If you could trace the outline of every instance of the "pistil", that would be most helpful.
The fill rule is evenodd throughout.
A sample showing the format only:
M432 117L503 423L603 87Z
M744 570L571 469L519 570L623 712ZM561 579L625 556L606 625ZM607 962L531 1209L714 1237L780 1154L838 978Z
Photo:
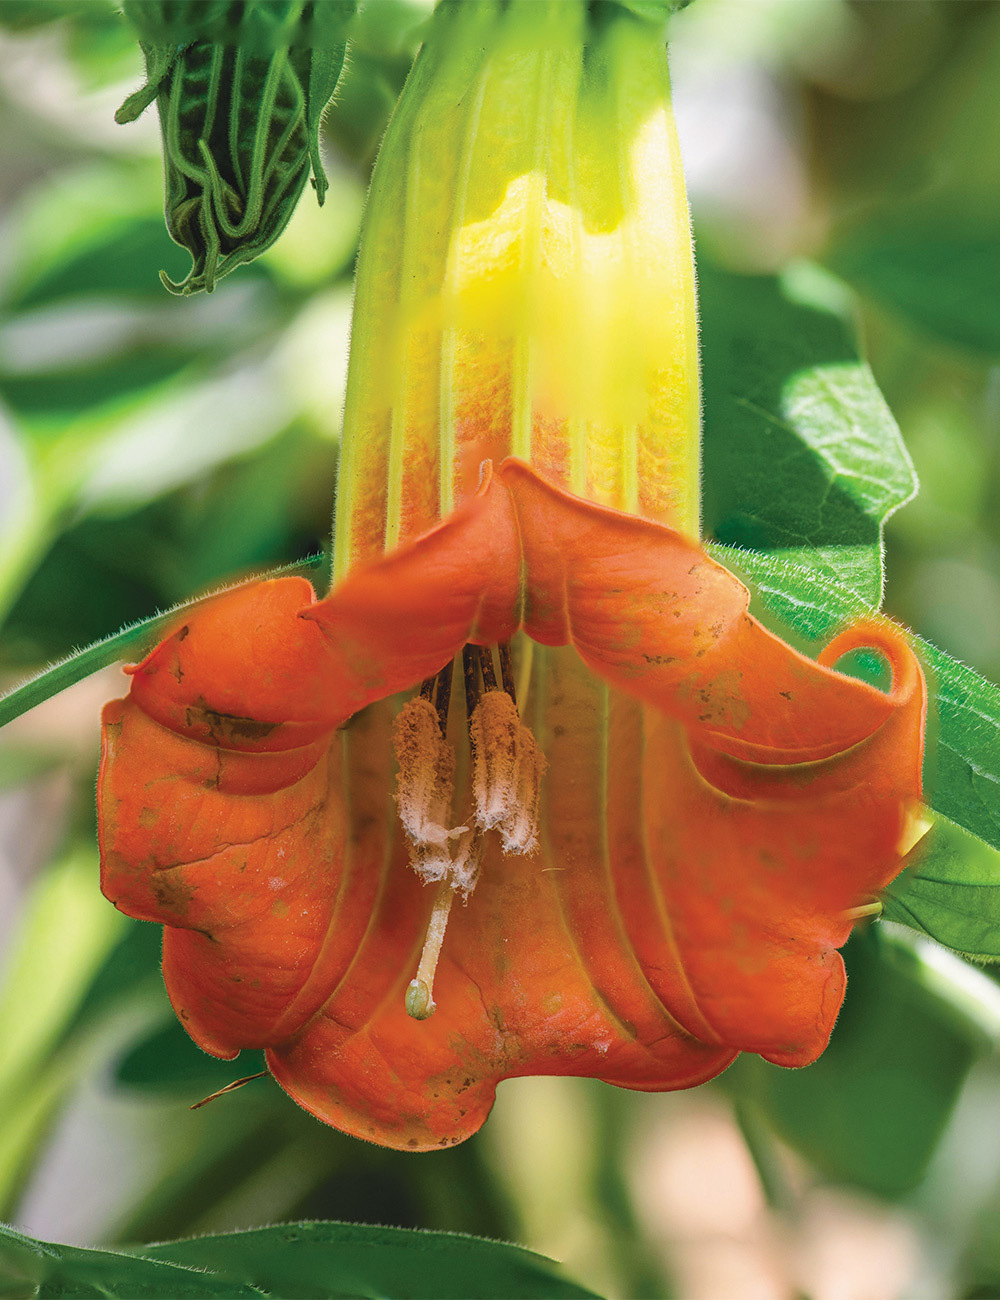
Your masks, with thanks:
M433 981L455 893L449 881L442 881L438 888L427 930L416 975L407 988L405 1007L408 1016L418 1020L426 1020L435 1012L436 1004L433 999Z

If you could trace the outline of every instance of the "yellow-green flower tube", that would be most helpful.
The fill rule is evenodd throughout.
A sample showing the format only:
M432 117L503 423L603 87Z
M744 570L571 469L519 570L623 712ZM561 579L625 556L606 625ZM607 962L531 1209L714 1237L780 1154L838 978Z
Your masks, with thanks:
M657 26L612 5L596 20L583 0L446 0L439 8L386 135L373 180L360 257L335 532L335 575L425 530L475 488L483 459L517 455L572 492L696 535L699 505L699 404L695 291L689 217L670 98L665 47Z

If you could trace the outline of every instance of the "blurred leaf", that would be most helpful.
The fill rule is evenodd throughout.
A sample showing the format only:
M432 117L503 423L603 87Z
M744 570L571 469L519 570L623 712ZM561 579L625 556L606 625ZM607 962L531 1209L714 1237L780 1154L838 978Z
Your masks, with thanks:
M135 1253L89 1250L35 1241L7 1228L0 1228L0 1289L8 1297L145 1297L178 1300L199 1297L303 1296L341 1298L467 1300L495 1297L499 1300L593 1300L594 1294L562 1278L551 1261L517 1247L463 1236L333 1223L301 1223L137 1248Z
M182 272L185 255L172 244L164 228L160 209L161 185L155 166L146 161L117 160L96 161L68 171L58 171L27 193L17 208L11 240L15 257L3 295L7 309L23 310L77 295L122 295L160 296L157 273L164 262Z
M0 373L0 393L38 439L44 441L63 432L65 423L94 408L116 408L151 389L162 385L197 359L187 347L158 346L151 348L148 344L126 349L111 356L77 367L28 374Z
M122 1001L147 990L163 991L160 970L162 938L154 927L119 914L117 930L121 937L109 951L88 986L65 1030L66 1037L89 1029L117 1007Z
M107 474L99 468L93 481L110 500L101 512L86 515L59 535L21 592L4 625L0 664L30 665L61 656L195 592L236 580L248 571L292 560L318 546L308 513L312 488L332 493L333 477L330 446L294 427L250 454L231 459L195 480L136 509L109 513L118 498L142 500L162 479L158 469L164 446L130 458L121 443ZM217 421L215 451L224 454L229 450ZM136 442L137 453L147 444L144 437Z
M78 21L104 23L114 20L116 24L120 24L114 0L5 0L0 9L0 26L16 31L24 31L53 22L69 18Z
M844 322L828 307L792 301L776 278L730 276L702 262L699 266L704 382L704 515L706 532L722 543L776 554L816 575L834 579L873 606L880 605L882 592L882 528L889 515L914 495L917 481L898 429L866 365L860 361Z
M191 1103L241 1077L256 1073L266 1068L262 1052L244 1050L236 1060L220 1060L205 1053L194 1043L177 1020L172 1019L133 1046L119 1063L115 1073L116 1083L129 1088L159 1092L179 1092Z
M693 0L612 0L617 4L639 17L654 22L664 22L673 13L685 8Z
M916 327L947 341L993 356L1000 354L1000 226L994 211L985 216L957 212L953 201L942 211L913 213L903 208L855 225L842 235L826 258L833 269L862 292L908 317Z
M930 696L936 711L930 730L925 771L928 799L935 810L1000 850L1000 690L961 663L916 636L912 640L929 675ZM849 619L871 615L872 609L853 593L805 568L787 563L782 557L712 545L714 557L744 578L754 594L754 607L767 623L807 650L828 639Z
M725 1086L742 1102L757 1106L782 1138L812 1161L828 1177L892 1198L910 1190L924 1175L972 1062L992 1045L1000 1031L1000 996L991 981L965 963L924 940L911 939L876 926L853 936L844 952L849 974L847 997L827 1049L817 1062L801 1070L786 1070L744 1053L724 1077Z
M32 678L0 696L0 727L40 703L102 668L127 659L139 660L165 635L165 629L178 618L183 610L211 597L211 593L191 601L181 603L166 612L151 616L103 640L78 651ZM322 562L322 557L311 557L294 563L273 572L311 574Z
M23 785L48 772L65 761L65 755L56 748L47 748L21 744L3 744L0 748L0 793L14 787Z
M0 1063L0 1093L5 1101L0 1117L0 1213L8 1206L40 1137L65 1092L74 1083L74 1054L58 1052L93 976L113 946L123 919L106 904L96 888L98 871L96 847L90 845L71 848L40 878L30 898L8 963L0 997L0 1041L5 1046Z
M15 1076L31 1075L37 1064L51 1051L87 989L88 982L110 949L123 921L96 890L98 868L96 848L79 846L67 852L41 876L30 898L6 971L0 999L0 1040L4 1045L3 1063L0 1067L0 1089L8 1098Z
M924 932L954 950L980 960L1000 961L1000 853L945 818L936 817L933 829L915 853L915 863L883 891L884 917Z

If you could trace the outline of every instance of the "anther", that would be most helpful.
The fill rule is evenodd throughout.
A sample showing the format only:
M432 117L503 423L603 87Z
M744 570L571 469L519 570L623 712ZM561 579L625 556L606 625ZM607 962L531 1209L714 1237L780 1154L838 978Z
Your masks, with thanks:
M467 644L462 651L462 669L472 761L471 781L474 809L468 825L451 826L456 757L446 738L454 664L422 682L418 695L402 706L394 726L394 744L398 765L397 802L401 822L410 844L411 865L424 882L437 887L418 966L405 994L405 1010L413 1019L424 1020L434 1013L433 981L455 895L461 893L465 902L475 887L482 864L486 832L496 830L504 853L527 854L536 850L540 780L546 763L529 730L522 724L517 712L509 643L498 646L499 678L490 647Z
M437 712L429 700L421 695L408 701L397 716L393 737L398 766L396 800L402 825L411 845L411 861L414 868L425 881L441 880L451 871L450 841L464 833L466 827L450 827L454 786L455 755L441 733Z
M436 694L434 702L437 710L439 725L443 737L447 735L453 672L453 662L450 661L440 672L436 679Z
M473 786L476 825L482 830L498 830L504 853L529 854L536 850L540 780L546 764L532 734L521 722L514 703L506 693L497 690L484 693L469 722L473 748Z

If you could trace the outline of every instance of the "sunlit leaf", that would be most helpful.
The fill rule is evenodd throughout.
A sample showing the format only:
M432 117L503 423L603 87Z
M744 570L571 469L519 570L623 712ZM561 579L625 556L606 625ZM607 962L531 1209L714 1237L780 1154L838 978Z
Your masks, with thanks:
M937 817L931 834L915 856L914 864L883 892L885 917L926 933L947 946L975 958L992 961L1000 961L1000 852L945 818Z
M866 364L860 360L846 324L829 308L793 301L777 278L728 276L703 262L699 270L704 372L704 516L706 532L719 542L769 553L837 581L874 607L880 605L882 589L882 528L887 517L914 494L917 480L896 425Z
M0 1118L0 1214L5 1213L41 1133L74 1078L75 1060L56 1051L74 1018L90 981L112 947L124 921L104 905L96 891L97 861L95 845L70 847L40 879L30 898L7 964L0 1002L0 1040L5 1045L0 1061L0 1094L5 1099Z

